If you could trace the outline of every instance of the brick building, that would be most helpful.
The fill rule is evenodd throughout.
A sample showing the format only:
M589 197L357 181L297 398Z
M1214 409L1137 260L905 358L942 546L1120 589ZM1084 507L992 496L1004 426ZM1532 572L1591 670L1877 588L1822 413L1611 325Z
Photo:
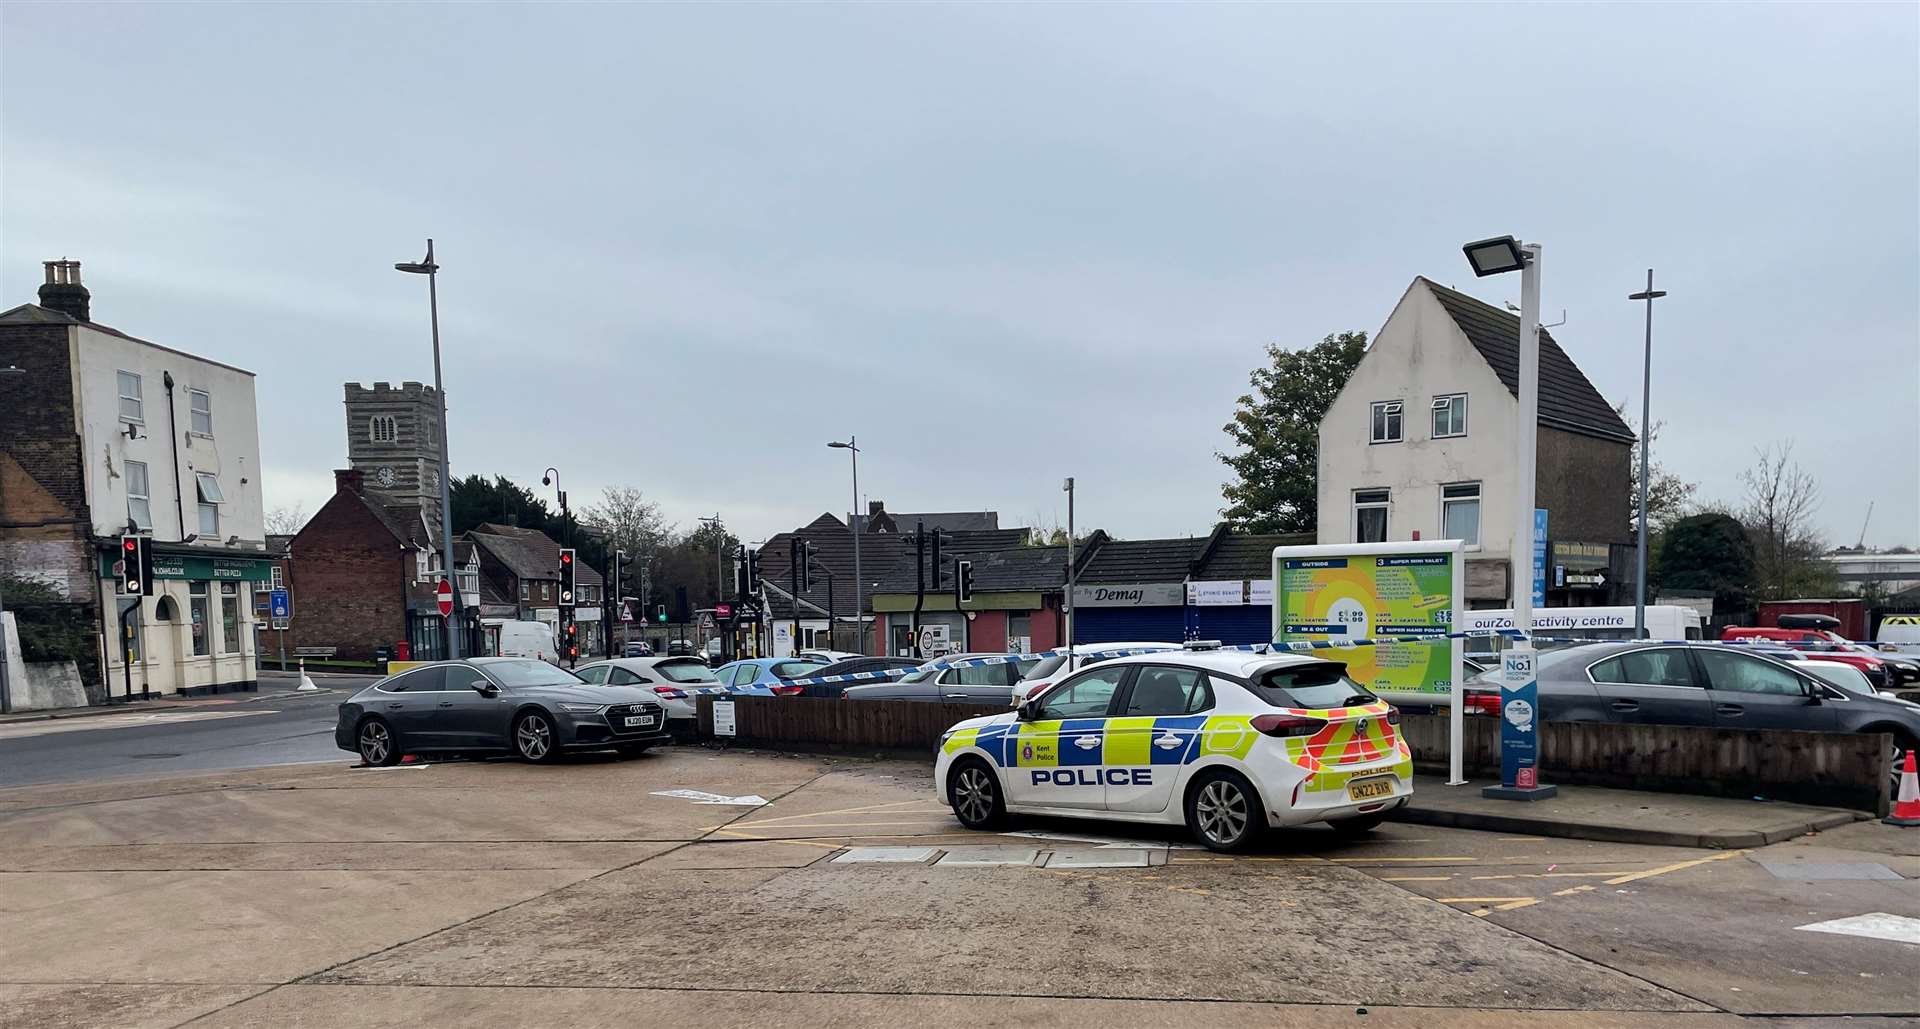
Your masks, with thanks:
M445 659L444 621L437 611L438 560L433 560L432 540L422 507L389 504L367 490L363 473L356 468L335 471L336 493L301 528L288 543L287 584L294 600L287 641L289 648L310 653L329 650L335 658L369 661L383 654L396 658L404 640L411 660Z
M485 522L461 536L461 542L471 545L478 560L478 589L485 599L484 608L516 620L542 622L555 631L555 640L560 641L559 574L560 544L539 530ZM578 628L581 659L601 652L604 645L601 621L603 577L584 562L577 565L575 620ZM513 604L511 616L503 610L502 602Z

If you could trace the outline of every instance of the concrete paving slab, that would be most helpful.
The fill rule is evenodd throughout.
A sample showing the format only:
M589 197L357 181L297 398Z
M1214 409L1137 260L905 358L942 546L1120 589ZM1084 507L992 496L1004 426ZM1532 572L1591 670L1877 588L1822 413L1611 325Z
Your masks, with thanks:
M40 1029L170 1029L270 988L263 985L112 985L16 984L0 983L0 1026Z
M937 867L1022 866L1034 866L1040 852L1037 848L1012 846L959 846L947 848L942 857L935 863Z
M1043 867L1050 869L1109 869L1150 867L1151 862L1151 852L1140 849L1106 850L1084 850L1056 850L1049 853L1045 860Z
M1887 866L1877 863L1859 862L1759 861L1760 865L1777 878L1783 879L1809 881L1830 880L1899 880L1903 878Z
M0 917L8 927L0 937L0 973L13 982L162 982L166 983L281 982L536 896L592 874L581 870L480 872L265 872L17 873L0 875Z
M194 1029L413 1029L419 1026L460 1026L464 1029L523 1029L528 1025L565 1026L571 1029L629 1029L637 1025L725 1027L778 1026L787 1029L844 1029L849 1026L911 1026L938 1029L1085 1029L1089 1026L1120 1026L1138 1029L1323 1029L1344 1024L1376 1029L1735 1029L1742 1021L1728 1015L1642 1011L1627 1013L1371 1006L1360 1016L1353 1006L990 996L882 995L848 992L799 994L734 991L710 988L692 991L646 989L410 987L301 984L280 988L195 1022ZM1858 1029L1891 1029L1893 1022L1848 1022Z
M324 973L321 982L494 986L610 986L664 988L1052 996L1673 1011L1700 1009L1687 999L1336 866L1291 866L1276 876L1263 866L1167 866L1148 874L1078 876L984 871L954 891L952 871L900 865L857 876L840 867L659 873L644 865L603 876ZM1139 940L1163 938L1167 926L1284 926L1291 911L1313 920L1314 932L1183 932L1179 962ZM1008 932L1017 932L1021 946L1007 947Z
M757 841L739 841L700 843L682 847L646 863L645 868L651 872L762 868L795 868L829 859L841 846L836 843Z
M0 871L39 871L46 872L202 870L257 871L312 870L410 870L609 869L651 858L681 844L674 842L513 842L357 843L172 843L28 848L11 848L0 852Z
M1611 842L1724 849L1761 847L1868 818L1861 812L1790 804L1564 785L1553 799L1524 803L1485 798L1475 786L1448 787L1439 777L1419 776L1411 804L1388 815L1398 822L1507 833L1578 838Z
M832 859L833 864L924 864L930 862L939 851L936 847L855 847Z

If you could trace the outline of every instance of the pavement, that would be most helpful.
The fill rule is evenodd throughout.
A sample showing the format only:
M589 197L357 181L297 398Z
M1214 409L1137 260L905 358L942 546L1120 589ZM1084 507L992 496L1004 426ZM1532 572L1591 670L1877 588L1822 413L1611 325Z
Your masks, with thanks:
M1556 797L1535 801L1488 799L1481 794L1482 782L1450 787L1438 776L1417 776L1413 803L1391 815L1397 821L1416 824L1649 845L1727 849L1763 846L1870 818L1861 812L1755 799L1749 800L1562 785Z
M1920 1015L1920 944L1801 928L1868 914L1920 920L1920 833L1867 821L1765 847L1720 851L1392 824L1357 842L1312 829L1276 833L1251 855L1223 856L1192 848L1178 830L1085 821L1022 820L997 835L965 832L933 795L925 762L861 762L685 746L626 761L591 755L544 767L491 759L355 770L344 763L0 789L0 1024L30 1026L221 1027L751 1025L1182 1026L1727 1026L1765 1015L1767 1025L1907 1024Z
M374 678L362 676L316 677L317 692L296 693L297 677L263 674L259 691L190 698L171 698L58 712L34 712L0 717L0 787L109 778L149 779L190 772L336 760L345 755L334 746L332 733L337 705L342 698Z

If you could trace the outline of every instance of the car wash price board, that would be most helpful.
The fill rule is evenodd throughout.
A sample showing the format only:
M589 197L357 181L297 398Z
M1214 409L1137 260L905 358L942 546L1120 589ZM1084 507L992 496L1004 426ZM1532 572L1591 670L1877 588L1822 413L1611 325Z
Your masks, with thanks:
M1320 654L1344 661L1352 678L1370 688L1392 692L1451 693L1451 645L1444 637L1451 629L1455 600L1455 555L1450 553L1382 553L1358 555L1286 558L1279 562L1275 618L1277 641L1338 642L1384 636L1434 635L1434 643L1393 643Z

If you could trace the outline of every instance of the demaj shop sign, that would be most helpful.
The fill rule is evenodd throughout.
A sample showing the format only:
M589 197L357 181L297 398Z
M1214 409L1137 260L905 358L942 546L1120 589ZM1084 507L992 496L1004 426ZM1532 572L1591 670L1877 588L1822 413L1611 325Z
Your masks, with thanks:
M1183 599L1183 583L1153 583L1147 584L1104 585L1076 585L1073 597L1074 607L1143 607L1180 606Z

